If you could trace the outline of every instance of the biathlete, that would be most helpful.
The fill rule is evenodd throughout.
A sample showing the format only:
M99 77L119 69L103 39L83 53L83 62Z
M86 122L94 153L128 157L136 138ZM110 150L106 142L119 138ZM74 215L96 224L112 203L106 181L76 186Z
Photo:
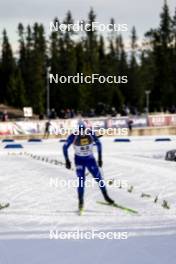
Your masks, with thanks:
M77 133L73 133L69 135L63 147L63 151L66 162L66 168L69 169L71 168L71 163L68 154L68 149L73 143L75 153L75 157L74 159L76 168L76 172L79 180L78 181L78 197L79 203L78 207L80 212L83 210L84 204L84 197L85 175L85 169L87 168L92 175L99 184L100 189L106 202L110 204L114 204L114 201L109 197L105 184L101 185L101 181L103 180L99 167L102 167L102 146L100 141L94 132L90 129L86 128L84 122L79 122L78 126L78 130ZM93 146L94 142L96 144L98 153L98 165L93 154Z

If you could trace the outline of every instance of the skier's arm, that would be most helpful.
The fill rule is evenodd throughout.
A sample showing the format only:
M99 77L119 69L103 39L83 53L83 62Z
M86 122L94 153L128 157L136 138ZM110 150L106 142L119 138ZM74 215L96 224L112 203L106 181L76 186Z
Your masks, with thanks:
M68 153L68 149L73 142L74 140L74 135L72 134L67 138L66 142L63 147L63 152L66 162L66 168L70 169L71 167L71 163L69 159Z
M102 145L98 137L94 134L92 135L95 143L97 147L98 155L98 163L101 168L102 166Z

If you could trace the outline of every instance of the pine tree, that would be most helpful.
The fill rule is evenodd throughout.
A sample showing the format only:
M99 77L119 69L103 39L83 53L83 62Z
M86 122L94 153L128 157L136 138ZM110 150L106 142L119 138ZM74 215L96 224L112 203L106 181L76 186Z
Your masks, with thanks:
M141 101L143 93L143 91L141 91L142 86L141 88L139 81L139 68L137 60L137 55L138 57L137 51L138 47L137 42L137 38L136 31L135 27L132 28L131 41L131 52L130 61L129 80L129 102L133 108L141 109L142 105L142 101Z
M49 53L49 65L47 66L51 66L51 69L50 70L52 74L58 74L62 73L61 65L60 61L61 51L62 53L59 43L60 45L60 39L62 35L62 33L57 31L53 31L50 36ZM55 112L59 112L63 106L62 102L61 89L59 85L54 83L48 85L50 85L50 100L51 108L53 108L57 111ZM55 18L53 23L56 24L60 25L58 18Z
M2 50L2 54L1 71L0 90L0 94L1 102L6 103L8 103L8 85L11 77L14 73L15 67L15 62L12 51L11 45L10 45L6 31L5 29L3 32ZM10 90L9 92L11 92Z
M151 73L153 76L153 85L151 88L152 91L151 96L151 101L154 109L161 111L161 110L165 110L169 108L171 104L174 104L175 100L173 96L174 92L174 87L172 79L172 70L173 66L172 61L172 44L171 46L172 38L172 28L171 19L168 6L165 0L162 12L160 16L160 24L159 28L150 31L146 35L150 42L152 49L151 58L153 58L154 68L153 72Z
M73 76L76 74L77 67L76 54L75 44L73 40L73 36L76 34L71 30L66 30L65 34L63 35L64 53L60 55L63 56L64 54L63 62L64 60L64 64L62 64L62 68L65 64L65 75L68 76L70 75ZM63 86L62 91L62 95L64 99L65 97L65 107L70 108L77 108L78 104L78 93L79 93L77 84L69 83L71 84L61 85ZM67 25L74 24L74 20L73 20L71 12L69 11L66 15L64 22Z
M127 56L124 45L122 35L118 35L116 39L116 57L118 58L117 73L122 76L127 76L128 78L129 79L129 69L127 60ZM118 98L119 96L119 105L118 109L120 112L122 108L124 103L127 104L128 104L129 96L129 81L128 79L128 83L124 86L123 84L119 84L118 86L119 92L120 92Z
M16 107L22 109L25 105L26 101L25 100L25 92L23 80L19 69L17 68L14 73L15 74L12 74L10 78L7 86L8 104Z
M92 25L96 20L96 15L93 9L91 7L90 13L89 11L88 16L87 23L90 24L89 31L86 31L86 36L84 42L84 51L85 49L84 58L84 74L87 75L91 75L99 72L98 53L98 52L97 32L93 29ZM94 95L95 94L97 93L98 83L94 83L96 84L86 84L80 85L80 96L81 106L86 112L90 108L94 108L97 103L97 101Z
M21 22L18 26L19 52L19 56L15 59L5 29L3 33L2 48L2 54L0 60L0 102L7 103L21 108L25 105L31 106L37 114L45 111L46 107L46 81L47 67L51 65L51 73L65 76L74 75L78 72L87 75L98 73L105 76L112 75L128 76L128 84L100 84L99 82L92 84L50 84L50 92L51 108L55 108L57 112L64 108L72 108L88 113L91 108L95 108L100 115L101 110L100 106L108 111L114 106L120 112L124 104L130 105L142 110L145 105L145 90L151 90L151 110L165 110L176 104L176 35L176 14L171 18L167 2L165 1L160 17L160 22L158 27L151 30L145 34L147 46L143 45L142 50L138 50L136 29L133 26L131 37L131 47L130 52L127 52L123 42L122 36L113 31L106 37L99 32L91 30L75 37L73 30L64 32L52 32L48 42L46 41L44 29L43 25L36 23L32 26L25 28ZM92 8L88 14L87 22L91 25L96 21L96 14ZM62 23L69 25L75 23L70 10ZM111 19L111 24L115 23L114 19ZM54 21L59 23L58 18Z
M176 98L176 77L175 79L176 73L176 10L175 8L175 13L173 17L172 24L172 44L173 42L171 57L171 64L172 62L171 71L172 71L171 75L173 86L173 92L172 97L175 98ZM172 102L171 106L176 107L176 99L172 100Z

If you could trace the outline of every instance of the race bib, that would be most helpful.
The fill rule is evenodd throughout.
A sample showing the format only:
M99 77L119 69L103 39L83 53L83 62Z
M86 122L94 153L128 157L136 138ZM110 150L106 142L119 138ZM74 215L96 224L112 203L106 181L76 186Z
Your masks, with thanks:
M93 154L93 141L91 137L92 136L88 136L80 137L78 136L75 140L74 144L75 154L78 156L89 156Z

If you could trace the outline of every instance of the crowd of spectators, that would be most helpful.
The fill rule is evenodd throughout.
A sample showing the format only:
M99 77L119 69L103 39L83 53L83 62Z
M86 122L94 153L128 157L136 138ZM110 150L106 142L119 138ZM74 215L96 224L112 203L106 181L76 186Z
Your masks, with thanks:
M39 117L40 120L43 120L47 118L52 119L59 119L57 118L64 119L68 119L76 117L80 115L84 117L89 117L110 116L115 117L120 115L121 116L128 116L132 115L139 116L148 112L145 108L143 112L142 112L137 109L137 107L136 107L125 105L120 109L117 110L115 107L111 107L102 103L98 103L96 109L92 108L87 111L83 112L84 111L75 111L77 110L66 108L68 109L62 109L59 111L57 113L55 109L51 109L50 112L49 117L44 114L40 114ZM164 109L165 108L159 109L157 109L153 112L160 113L176 114L176 106L172 105L170 108ZM4 111L0 113L0 120L1 122L5 122L9 120L8 112L5 109Z
M115 117L120 115L121 116L126 116L133 115L138 116L142 114L136 107L130 107L126 105L125 105L120 109L117 110L115 107L111 107L102 103L98 103L96 109L92 108L91 108L87 111L75 111L77 110L66 108L68 109L62 109L59 111L57 113L55 109L51 109L50 114L48 117L50 119L58 119L56 118L64 119L68 119L73 118L80 115L84 117L91 117L110 116ZM44 115L40 115L40 119L44 119L45 117Z
M49 119L55 119L59 118L62 119L66 119L73 118L79 115L83 116L84 117L92 117L105 116L109 115L113 117L119 116L131 116L129 115L139 116L142 114L143 114L147 113L147 109L142 110L144 111L139 111L137 108L137 107L125 105L120 109L117 110L115 107L111 107L106 105L102 103L98 103L96 109L92 108L87 111L83 112L84 111L77 111L73 109L62 109L58 112L57 113L55 109L51 109L49 117ZM168 109L163 109L157 110L154 112L167 113L172 114L176 113L176 106L172 106ZM40 119L44 119L45 117L44 115L40 115Z

